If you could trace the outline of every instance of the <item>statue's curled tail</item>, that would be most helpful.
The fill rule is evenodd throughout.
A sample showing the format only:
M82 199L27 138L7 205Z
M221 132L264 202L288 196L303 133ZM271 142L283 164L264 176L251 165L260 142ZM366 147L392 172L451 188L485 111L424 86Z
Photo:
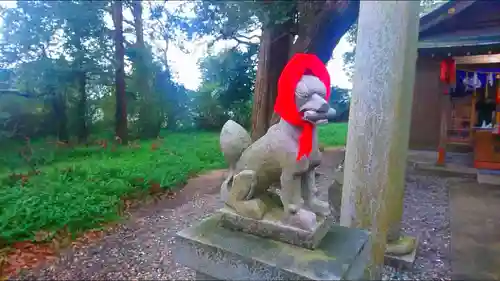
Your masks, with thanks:
M240 158L243 152L250 146L252 142L249 133L240 125L232 120L228 120L224 125L221 131L220 138L220 147L225 159L229 166L229 172L227 177L225 181L223 182L221 190L221 196L223 200L227 199L228 192L233 178L236 164Z

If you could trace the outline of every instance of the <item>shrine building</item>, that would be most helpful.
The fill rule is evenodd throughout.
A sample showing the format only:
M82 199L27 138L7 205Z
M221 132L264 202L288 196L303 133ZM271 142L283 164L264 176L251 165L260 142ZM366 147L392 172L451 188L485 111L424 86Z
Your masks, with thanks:
M467 152L473 155L470 165L479 170L500 170L500 1L449 1L420 19L419 46L414 91L410 137L410 150L435 150L437 154L437 164L445 165L449 158L445 152Z

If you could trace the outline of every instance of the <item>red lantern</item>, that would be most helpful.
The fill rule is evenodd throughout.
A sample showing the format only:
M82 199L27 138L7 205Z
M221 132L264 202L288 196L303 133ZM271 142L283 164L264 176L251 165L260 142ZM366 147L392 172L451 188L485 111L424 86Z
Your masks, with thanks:
M500 81L498 80L497 79L496 95L496 104L499 105L500 103Z
M442 60L440 64L440 79L441 81L446 83L447 81L447 76L448 78L447 72L447 68L448 68L447 64L445 60Z
M449 58L442 61L441 60L440 69L440 80L448 86L455 83L456 81L456 67L455 62L453 59ZM448 90L447 87L444 91L444 94L448 94Z

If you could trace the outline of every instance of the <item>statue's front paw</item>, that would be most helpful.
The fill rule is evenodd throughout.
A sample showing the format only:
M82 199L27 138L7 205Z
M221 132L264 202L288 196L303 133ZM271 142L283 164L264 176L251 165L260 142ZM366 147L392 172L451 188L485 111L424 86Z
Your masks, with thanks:
M291 226L299 228L308 231L313 231L315 228L317 224L316 218L316 214L315 213L308 210L303 209L299 209L296 213L292 214L289 214L285 221L285 223Z
M323 216L327 216L329 215L331 211L329 203L315 198L309 202L309 207L311 210L311 211L315 213Z
M304 205L304 200L300 199L301 200L297 200L297 202L293 203L289 203L287 206L286 211L290 214L296 214Z

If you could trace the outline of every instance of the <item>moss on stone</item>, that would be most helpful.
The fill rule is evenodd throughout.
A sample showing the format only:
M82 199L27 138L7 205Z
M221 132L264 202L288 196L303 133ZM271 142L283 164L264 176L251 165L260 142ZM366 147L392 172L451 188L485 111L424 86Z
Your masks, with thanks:
M272 241L276 246L281 247L283 253L293 257L296 262L302 264L311 262L316 261L332 261L336 260L336 257L330 255L323 250L319 249L311 250L294 246L284 244L284 243L276 241Z
M414 237L408 236L401 236L399 239L394 241L390 241L387 245L386 249L386 253L392 255L405 255L411 253L414 249L416 244L416 240Z
M201 223L197 224L195 228L195 231L189 231L197 238L202 239L208 235L205 234L209 234L214 232L218 226L219 217L213 216L211 216ZM188 231L192 228L188 228L188 229L184 231Z

